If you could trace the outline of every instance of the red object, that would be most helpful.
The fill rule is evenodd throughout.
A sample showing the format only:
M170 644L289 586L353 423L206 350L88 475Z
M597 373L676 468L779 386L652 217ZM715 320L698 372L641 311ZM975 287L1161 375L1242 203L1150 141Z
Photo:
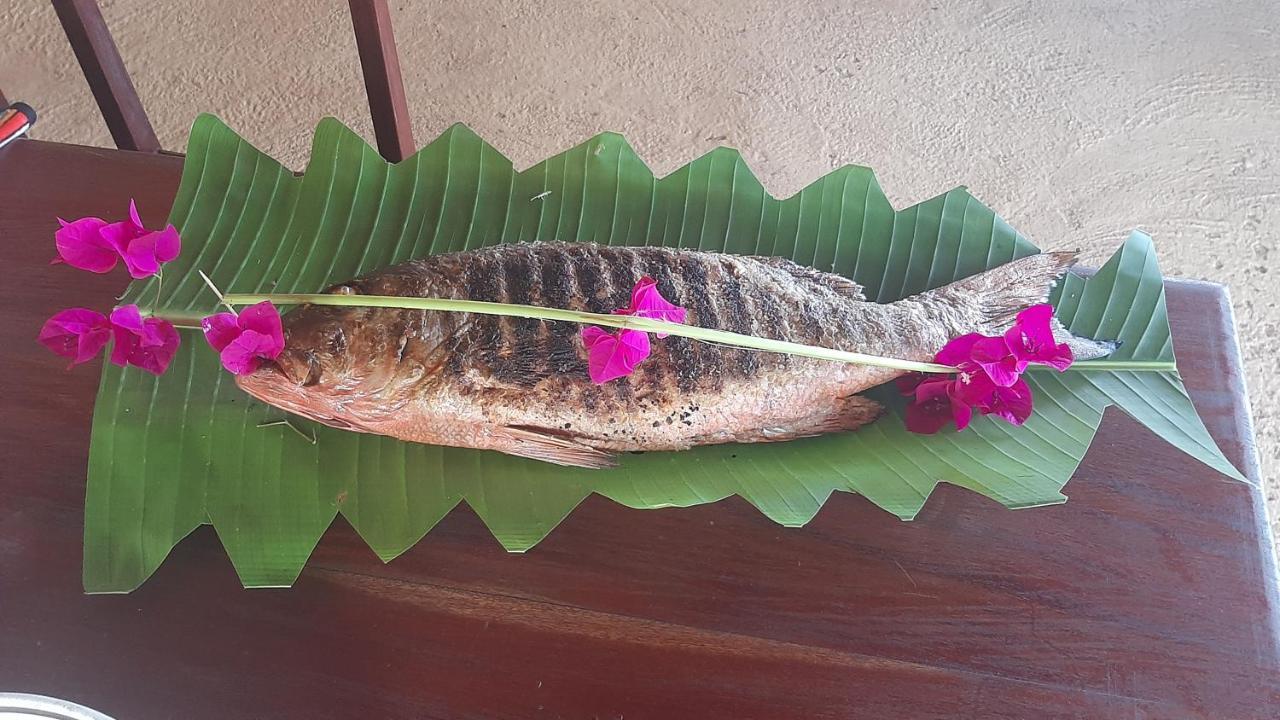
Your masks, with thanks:
M37 116L34 110L27 104L19 102L8 106L4 111L0 112L0 147L2 147L28 130L35 123Z
M72 304L95 307L122 291L128 277L47 269L50 217L116 214L131 196L159 218L169 209L178 181L182 158L60 145L32 140L0 152L0 196L23 200L0 204L0 263L23 282L0 283L0 394L9 412L0 413L0 686L75 700L121 720L261 718L643 718L717 720L721 718L1274 718L1280 699L1276 586L1261 489L1224 479L1166 444L1119 411L1110 410L1062 505L1014 512L959 487L939 486L915 522L901 522L858 496L837 492L806 528L780 528L737 497L694 508L636 511L590 496L539 546L524 555L505 554L470 508L459 506L406 554L384 566L342 519L328 530L292 590L242 590L215 532L205 526L183 541L140 590L125 596L84 596L81 589L84 485L96 375L89 367L62 374L34 338L47 316ZM1213 437L1247 477L1258 478L1229 303L1219 286L1168 281L1169 313L1183 377Z

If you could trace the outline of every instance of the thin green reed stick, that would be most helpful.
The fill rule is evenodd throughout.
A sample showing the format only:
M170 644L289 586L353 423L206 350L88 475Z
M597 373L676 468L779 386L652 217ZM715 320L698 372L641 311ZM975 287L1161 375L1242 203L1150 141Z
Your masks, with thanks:
M884 357L777 340L632 316L593 313L526 305L451 299L361 295L307 294L232 294L220 295L220 300L229 307L248 305L268 300L278 305L308 304L347 307L372 307L460 312L580 323L666 334L751 349L914 372L933 373L955 372L954 366ZM1176 371L1176 364L1164 361L1135 361L1096 360L1074 363L1070 369L1081 371L1114 371L1121 370L1159 372ZM182 327L199 327L199 316L190 313L172 314L161 315Z

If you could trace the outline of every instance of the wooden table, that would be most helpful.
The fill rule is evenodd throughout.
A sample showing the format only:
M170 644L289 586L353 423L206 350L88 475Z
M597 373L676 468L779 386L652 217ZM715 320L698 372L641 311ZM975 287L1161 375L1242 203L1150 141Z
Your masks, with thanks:
M939 488L916 521L904 524L855 495L837 494L806 529L781 529L737 498L697 508L638 512L594 496L526 556L504 553L469 509L457 509L408 554L383 566L342 520L329 532L293 590L243 590L209 527L186 539L142 589L125 596L84 596L80 584L84 474L97 367L85 365L69 373L33 339L45 317L77 303L103 309L125 284L122 272L101 278L49 265L55 216L118 215L133 195L148 218L167 212L176 189L182 159L22 140L0 152L0 246L8 279L0 288L0 398L0 689L53 695L81 702L123 720L138 718L995 718L1259 718L1280 716L1277 597L1262 495L1257 487L1225 481L1112 410L1061 506L1013 512L950 485ZM1257 480L1232 318L1222 287L1171 281L1168 299L1181 370L1208 426L1232 461Z

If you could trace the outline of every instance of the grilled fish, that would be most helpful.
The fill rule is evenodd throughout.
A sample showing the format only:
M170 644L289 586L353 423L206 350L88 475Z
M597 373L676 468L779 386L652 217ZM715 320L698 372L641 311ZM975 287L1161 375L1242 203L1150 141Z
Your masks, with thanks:
M565 465L597 468L613 465L616 452L678 450L706 444L772 442L858 428L881 416L882 406L857 393L895 378L901 371L715 345L673 336L653 342L652 353L631 376L598 386L588 379L586 354L577 324L437 311L305 305L284 315L286 346L278 360L236 380L241 388L266 403L334 427L425 443L493 450ZM1019 310L1044 300L1055 281L1075 259L1069 252L1034 255L943 287L888 304L867 301L854 281L778 258L741 256L653 247L605 247L588 244L536 243L503 245L409 261L328 289L330 293L471 299L608 313L628 304L633 284L645 274L656 279L662 296L688 309L688 324L883 356L927 362L950 339L973 331L992 335L1008 327ZM1106 354L1106 347L1070 337L1080 358Z

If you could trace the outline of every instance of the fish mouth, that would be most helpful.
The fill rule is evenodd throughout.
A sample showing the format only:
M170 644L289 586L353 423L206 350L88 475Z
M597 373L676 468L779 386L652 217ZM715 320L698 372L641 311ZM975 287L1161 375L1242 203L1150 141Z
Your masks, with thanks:
M236 376L235 381L238 387L257 399L275 406L295 405L304 398L300 390L303 385L295 380L285 368L275 361L266 361L251 373Z
M363 431L360 427L332 415L317 396L306 390L318 382L318 373L313 371L314 363L279 362L285 355L276 360L265 362L250 374L236 376L235 381L238 387L256 399L272 406L328 426L344 430Z

